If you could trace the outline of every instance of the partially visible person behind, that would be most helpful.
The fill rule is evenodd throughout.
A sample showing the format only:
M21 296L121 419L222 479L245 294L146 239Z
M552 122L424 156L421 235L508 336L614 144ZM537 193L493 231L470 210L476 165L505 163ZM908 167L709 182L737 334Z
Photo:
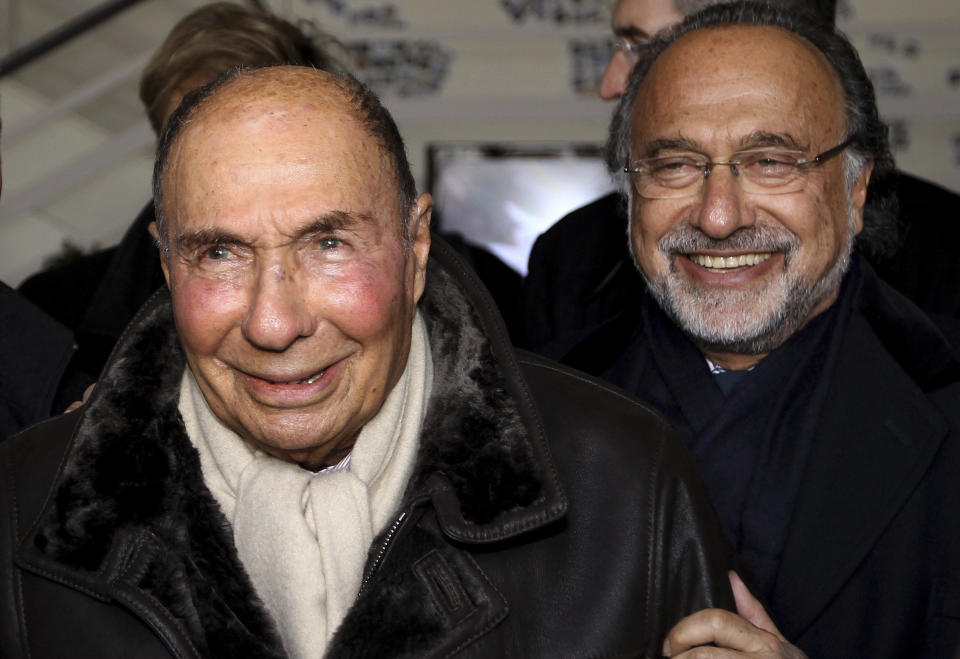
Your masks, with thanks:
M565 216L539 237L532 248L524 288L523 305L525 344L553 357L560 356L588 330L618 314L624 308L637 304L645 284L634 267L623 237L627 230L627 214L620 195L615 191ZM865 255L881 277L930 313L960 317L960 260L955 256L953 245L960 241L960 195L902 172L896 182L900 216L884 245L876 244ZM611 28L618 44L606 68L599 92L606 101L620 98L631 70L656 33L670 27L702 7L719 4L724 0L617 0L612 13ZM824 23L824 29L832 29L836 14L837 0L768 0L768 4L793 11L805 11Z
M216 2L196 9L177 23L145 67L140 80L140 97L154 131L159 135L167 119L185 95L232 69L287 64L309 65L322 70L339 70L339 64L325 48L334 40L324 35L309 35L289 22L260 9L226 2ZM152 200L143 209L118 244L30 277L18 287L19 292L72 331L78 348L70 368L91 378L97 378L111 350L125 327L143 303L163 282L159 259L147 227L156 218Z
M682 622L668 637L670 654L712 640L719 648L698 648L698 657L729 656L724 649L784 648L784 636L813 657L950 657L960 639L954 604L960 597L960 366L956 319L930 316L880 279L858 248L883 246L895 221L895 167L869 78L853 46L837 31L802 15L755 2L710 7L688 17L679 27L655 39L632 73L611 124L607 164L620 171L629 210L629 249L648 287L619 316L592 332L565 357L566 362L617 384L663 412L693 453L727 535L739 555L744 576L768 606L783 638L727 612L704 611Z
M74 400L78 399L88 381L82 377L78 378L67 369L76 348L70 331L20 295L4 283L0 281L0 441L26 427L64 410ZM2 168L0 168L0 193L2 193Z
M0 441L26 427L65 410L70 403L79 398L89 380L83 379L81 386L72 386L62 381L69 371L68 367L75 351L75 345L70 331L4 283L0 281Z

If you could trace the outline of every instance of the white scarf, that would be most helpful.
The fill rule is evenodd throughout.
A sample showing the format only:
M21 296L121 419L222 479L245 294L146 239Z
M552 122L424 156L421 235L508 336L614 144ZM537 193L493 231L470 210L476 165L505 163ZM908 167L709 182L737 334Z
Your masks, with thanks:
M406 368L374 418L362 428L347 462L316 474L250 446L218 420L209 408L189 368L182 378L179 407L189 437L199 452L204 481L232 525L237 554L278 627L287 653L295 658L320 657L357 596L371 541L394 517L413 468L432 383L432 363L425 324L419 313L415 316Z

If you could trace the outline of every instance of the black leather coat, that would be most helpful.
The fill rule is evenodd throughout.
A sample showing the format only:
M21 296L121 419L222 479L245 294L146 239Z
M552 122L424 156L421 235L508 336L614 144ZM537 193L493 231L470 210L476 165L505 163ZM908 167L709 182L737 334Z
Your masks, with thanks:
M657 657L664 633L681 617L703 607L732 605L727 579L728 553L690 461L657 413L598 381L540 358L513 352L490 299L460 262L438 243L434 250L422 305L435 365L434 384L415 469L396 521L372 543L362 590L327 651L329 657ZM121 340L91 400L81 411L60 417L0 445L0 643L6 657L282 657L279 637L238 561L227 522L203 484L199 461L176 412L184 360L171 324L169 299L164 293L147 305Z

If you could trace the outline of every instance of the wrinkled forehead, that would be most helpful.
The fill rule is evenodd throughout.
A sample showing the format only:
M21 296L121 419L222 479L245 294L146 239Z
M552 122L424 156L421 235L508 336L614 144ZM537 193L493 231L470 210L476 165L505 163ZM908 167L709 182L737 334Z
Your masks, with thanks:
M182 148L209 140L241 141L259 133L275 135L279 142L290 133L298 134L308 141L317 138L346 143L353 142L359 148L364 148L369 138L339 88L321 78L304 80L298 75L268 77L266 73L257 77L258 70L249 75L229 82L194 110L175 145Z
M334 184L338 173L345 179L371 177L373 184L382 184L386 195L395 189L392 167L340 88L335 85L296 76L291 79L240 78L230 83L195 109L171 149L163 181L164 207L172 211L189 190L191 199L202 183L215 194L217 181L247 176L258 169L276 177L287 171L294 177L298 171L321 170L329 171L328 183Z
M737 25L707 28L685 34L668 47L653 64L639 88L632 117L634 130L642 130L651 123L669 118L684 119L684 113L695 113L698 108L737 106L748 112L753 104L758 113L781 113L784 120L817 124L827 131L836 123L845 124L845 108L843 87L836 72L823 54L813 45L797 35L778 27Z

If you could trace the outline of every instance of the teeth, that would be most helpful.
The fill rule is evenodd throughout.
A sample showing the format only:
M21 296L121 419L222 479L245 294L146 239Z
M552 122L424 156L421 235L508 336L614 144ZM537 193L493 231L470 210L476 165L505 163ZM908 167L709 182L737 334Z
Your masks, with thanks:
M708 255L696 254L688 256L693 262L702 267L715 271L721 271L741 267L757 265L771 257L772 253L752 253L735 256L726 257L718 256L713 257Z
M312 384L322 377L325 373L327 369L324 369L319 372L301 380L297 381L268 381L273 384L282 385L295 385Z
M310 377L296 382L296 384L311 384L318 380L324 374L326 369L324 369Z

